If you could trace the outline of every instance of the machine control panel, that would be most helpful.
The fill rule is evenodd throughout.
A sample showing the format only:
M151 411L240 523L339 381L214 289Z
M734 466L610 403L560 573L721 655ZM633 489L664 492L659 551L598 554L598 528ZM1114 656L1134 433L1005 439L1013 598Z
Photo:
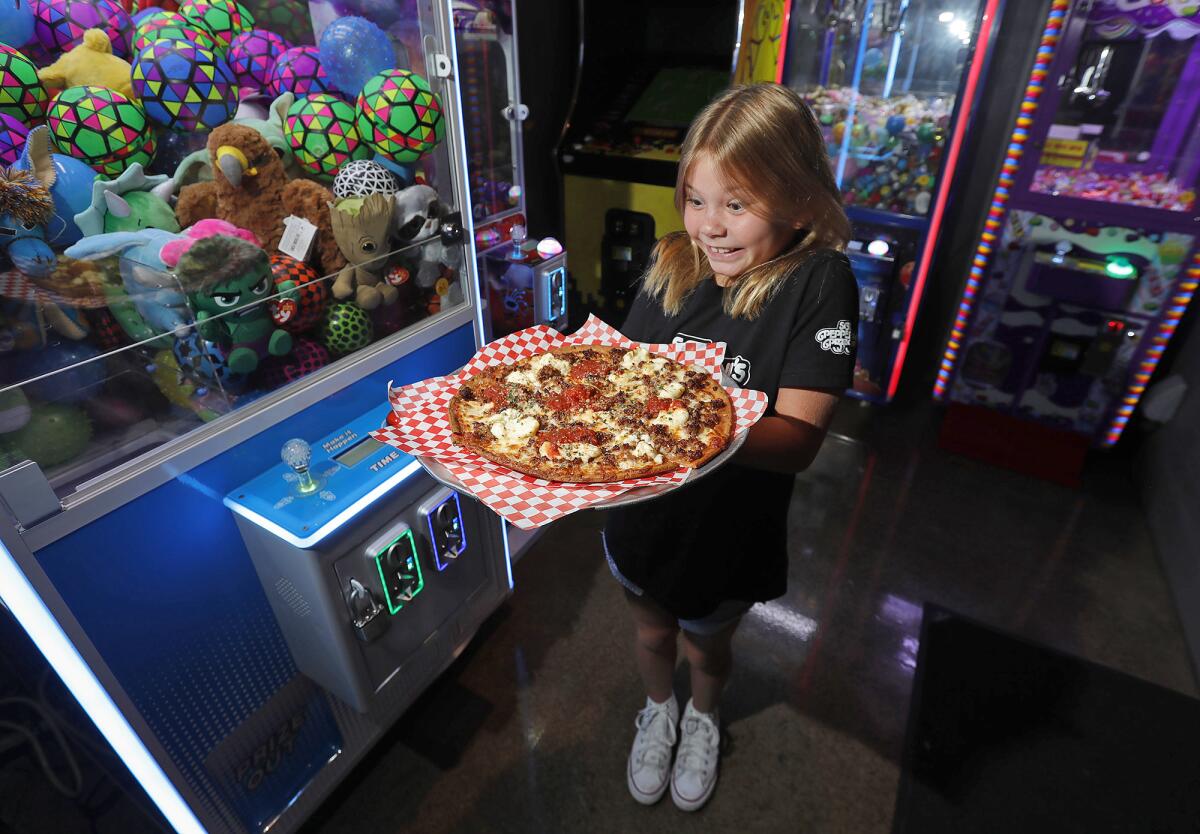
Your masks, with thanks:
M397 614L404 605L412 602L424 587L419 555L411 527L405 522L400 522L382 534L366 546L364 554L377 568L390 614Z
M444 570L465 551L467 545L461 505L458 494L447 487L437 492L419 507L418 515L424 519L436 568L439 572Z

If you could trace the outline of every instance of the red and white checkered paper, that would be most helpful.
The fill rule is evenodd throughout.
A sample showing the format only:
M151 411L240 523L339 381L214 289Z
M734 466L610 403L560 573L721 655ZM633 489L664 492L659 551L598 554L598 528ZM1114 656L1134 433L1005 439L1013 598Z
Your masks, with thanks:
M578 344L592 344L630 348L639 346L593 315L576 333L566 336L544 325L522 330L484 346L461 370L445 376L432 378L398 388L389 387L388 396L399 426L387 426L371 433L374 438L416 456L438 460L473 495L511 523L523 529L536 528L572 512L601 504L634 488L660 484L682 484L693 471L685 468L658 476L598 484L571 484L549 481L516 472L493 463L453 442L447 413L449 403L464 381L488 367L506 364L562 346ZM643 344L646 349L687 365L699 366L719 380L726 344L691 342L672 344ZM735 435L750 428L765 412L768 398L762 391L727 388L735 408Z

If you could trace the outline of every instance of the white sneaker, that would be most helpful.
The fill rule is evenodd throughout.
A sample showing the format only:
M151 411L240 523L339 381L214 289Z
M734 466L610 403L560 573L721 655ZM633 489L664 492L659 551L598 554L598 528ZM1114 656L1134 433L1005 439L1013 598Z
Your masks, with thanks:
M676 806L685 811L695 811L704 805L712 794L717 780L720 736L716 712L709 714L698 712L689 699L680 725L681 739L671 779L671 795Z
M676 726L678 721L679 712L677 700L673 694L668 701L660 704L648 698L646 705L638 714L635 723L637 731L628 761L627 772L627 782L631 794L639 803L650 805L656 803L667 790L673 749L678 737Z

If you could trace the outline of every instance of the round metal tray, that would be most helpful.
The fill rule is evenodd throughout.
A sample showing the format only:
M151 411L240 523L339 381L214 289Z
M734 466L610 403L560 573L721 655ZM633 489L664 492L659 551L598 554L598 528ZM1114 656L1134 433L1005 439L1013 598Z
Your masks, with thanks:
M679 483L657 484L631 489L611 499L591 505L586 509L605 509L635 504L656 499L676 489L689 484L714 472L731 459L740 449L746 438L749 430L743 430L732 438L725 450L701 467L693 471L687 479ZM416 456L416 459L435 480L452 489L469 494L469 490L440 462L430 457Z

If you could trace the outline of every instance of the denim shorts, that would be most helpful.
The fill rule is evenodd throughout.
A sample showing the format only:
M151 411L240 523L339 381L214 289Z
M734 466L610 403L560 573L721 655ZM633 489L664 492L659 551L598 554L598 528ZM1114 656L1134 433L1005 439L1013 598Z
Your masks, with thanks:
M700 636L713 635L730 625L746 613L754 603L742 600L724 600L707 616L695 619L679 619L678 623L681 629ZM627 590L634 595L640 597L644 596L645 591L621 574L608 550L607 543L602 531L602 540L609 569L616 580Z

